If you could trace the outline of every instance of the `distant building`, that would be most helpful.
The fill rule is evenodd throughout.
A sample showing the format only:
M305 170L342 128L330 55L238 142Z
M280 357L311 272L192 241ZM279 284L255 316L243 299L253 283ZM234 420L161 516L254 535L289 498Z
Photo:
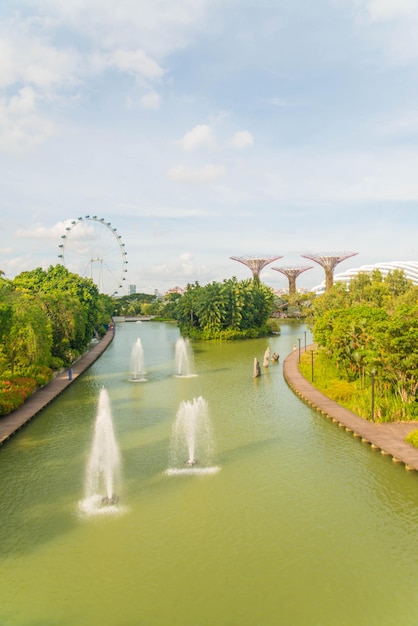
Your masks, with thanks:
M128 288L129 294L130 295L132 295L136 293L136 285L134 284L130 284Z
M371 273L376 270L380 271L383 277L387 276L388 273L397 270L403 270L404 273L407 280L411 280L413 284L418 285L418 262L400 262L383 262L370 265L364 265L357 268L353 268L334 275L334 284L338 282L343 282L348 286L352 278L357 276L360 273ZM312 290L316 295L320 295L325 292L325 281L322 283L312 288Z
M166 294L172 294L177 293L181 295L183 295L185 292L187 290L178 286L176 286L167 290Z

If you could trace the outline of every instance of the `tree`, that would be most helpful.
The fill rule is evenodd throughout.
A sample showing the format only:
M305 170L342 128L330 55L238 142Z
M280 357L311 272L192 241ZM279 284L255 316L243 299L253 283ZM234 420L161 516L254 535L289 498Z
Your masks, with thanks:
M85 315L85 342L90 341L97 322L97 304L99 297L98 289L92 280L70 272L62 265L58 264L50 267L47 271L37 268L29 272L24 272L19 275L13 280L13 284L17 290L30 291L33 293L52 293L69 294L77 297L83 308Z
M188 285L185 293L178 301L176 315L182 334L205 339L222 338L239 338L259 336L268 334L266 323L273 307L273 294L271 290L260 283L249 279L242 281L234 279L224 280L223 283L213 282L203 287L198 284Z
M62 364L70 364L84 344L85 328L85 314L81 303L76 296L69 294L63 295L55 292L40 294L40 301L51 324L52 335L53 341L51 353L54 358L59 359Z
M381 364L380 374L383 379L390 383L391 387L399 397L404 405L404 418L406 414L406 405L412 405L414 413L418 414L418 408L415 401L417 397L418 385L418 306L407 306L403 305L392 315L388 319L381 331L379 350L379 356Z
M341 377L349 381L360 380L363 388L365 372L376 372L379 386L380 415L385 419L410 419L418 416L418 328L418 288L405 278L403 272L397 270L383 278L381 272L375 271L370 274L361 274L352 280L348 289L337 284L327 293L313 301L310 323L315 341L337 367Z
M24 294L13 297L12 306L12 319L9 332L5 338L4 347L12 375L17 371L21 372L33 365L49 366L51 353L52 341L51 325L39 299L29 294Z
M46 271L40 268L27 272L22 272L11 282L16 293L37 295L50 321L53 338L52 354L68 364L87 347L94 335L104 332L105 325L110 319L113 308L113 300L108 296L99 294L98 289L91 279L85 278L70 272L62 265L51 266Z

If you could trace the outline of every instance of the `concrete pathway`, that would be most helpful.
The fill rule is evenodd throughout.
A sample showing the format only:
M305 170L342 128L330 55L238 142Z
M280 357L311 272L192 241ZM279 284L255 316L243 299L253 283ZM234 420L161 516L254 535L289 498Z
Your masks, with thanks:
M364 419L329 398L319 391L303 377L298 368L298 350L288 355L283 364L283 374L288 385L304 402L318 411L364 443L370 444L372 448L379 450L382 454L391 456L394 462L404 464L406 469L418 471L418 449L403 440L410 431L418 429L418 422L399 422L378 424Z
M403 441L409 432L418 428L418 422L402 422L378 424L367 421L330 399L319 391L303 377L298 368L298 351L294 351L287 356L283 364L283 374L288 385L304 402L358 438L383 454L391 456L394 462L403 463L406 469L418 471L418 449ZM39 413L99 358L113 340L114 332L110 329L105 336L88 352L72 365L71 371L67 369L59 374L49 383L37 391L18 409L6 417L0 417L0 446Z
M106 349L113 339L114 335L113 330L109 330L103 338L94 346L74 363L71 369L67 369L58 374L55 378L43 387L38 390L19 408L10 414L0 418L0 446L39 413L53 400L60 394L87 369L93 364Z

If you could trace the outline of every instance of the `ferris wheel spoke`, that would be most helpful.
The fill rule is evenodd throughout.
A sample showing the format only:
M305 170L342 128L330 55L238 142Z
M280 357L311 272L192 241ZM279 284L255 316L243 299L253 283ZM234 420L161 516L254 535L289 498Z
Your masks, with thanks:
M70 271L93 280L101 293L113 295L122 287L126 279L127 267L127 261L125 247L121 237L115 228L103 218L95 216L86 216L71 221L70 226L66 227L66 232L61 236L60 251L59 257L63 265Z

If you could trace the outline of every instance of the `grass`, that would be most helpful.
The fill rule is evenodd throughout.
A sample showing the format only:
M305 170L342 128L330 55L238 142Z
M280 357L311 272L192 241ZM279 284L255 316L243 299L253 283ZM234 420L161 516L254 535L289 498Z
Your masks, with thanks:
M312 382L312 373L314 386L328 397L365 419L371 420L373 411L374 422L412 421L416 419L415 404L407 405L381 386L378 376L375 377L374 399L372 401L372 384L370 376L365 376L363 380L358 379L352 382L345 380L338 369L327 356L323 349L313 351L313 368L312 364L312 354L310 350L301 353L299 369L302 374L308 381Z

